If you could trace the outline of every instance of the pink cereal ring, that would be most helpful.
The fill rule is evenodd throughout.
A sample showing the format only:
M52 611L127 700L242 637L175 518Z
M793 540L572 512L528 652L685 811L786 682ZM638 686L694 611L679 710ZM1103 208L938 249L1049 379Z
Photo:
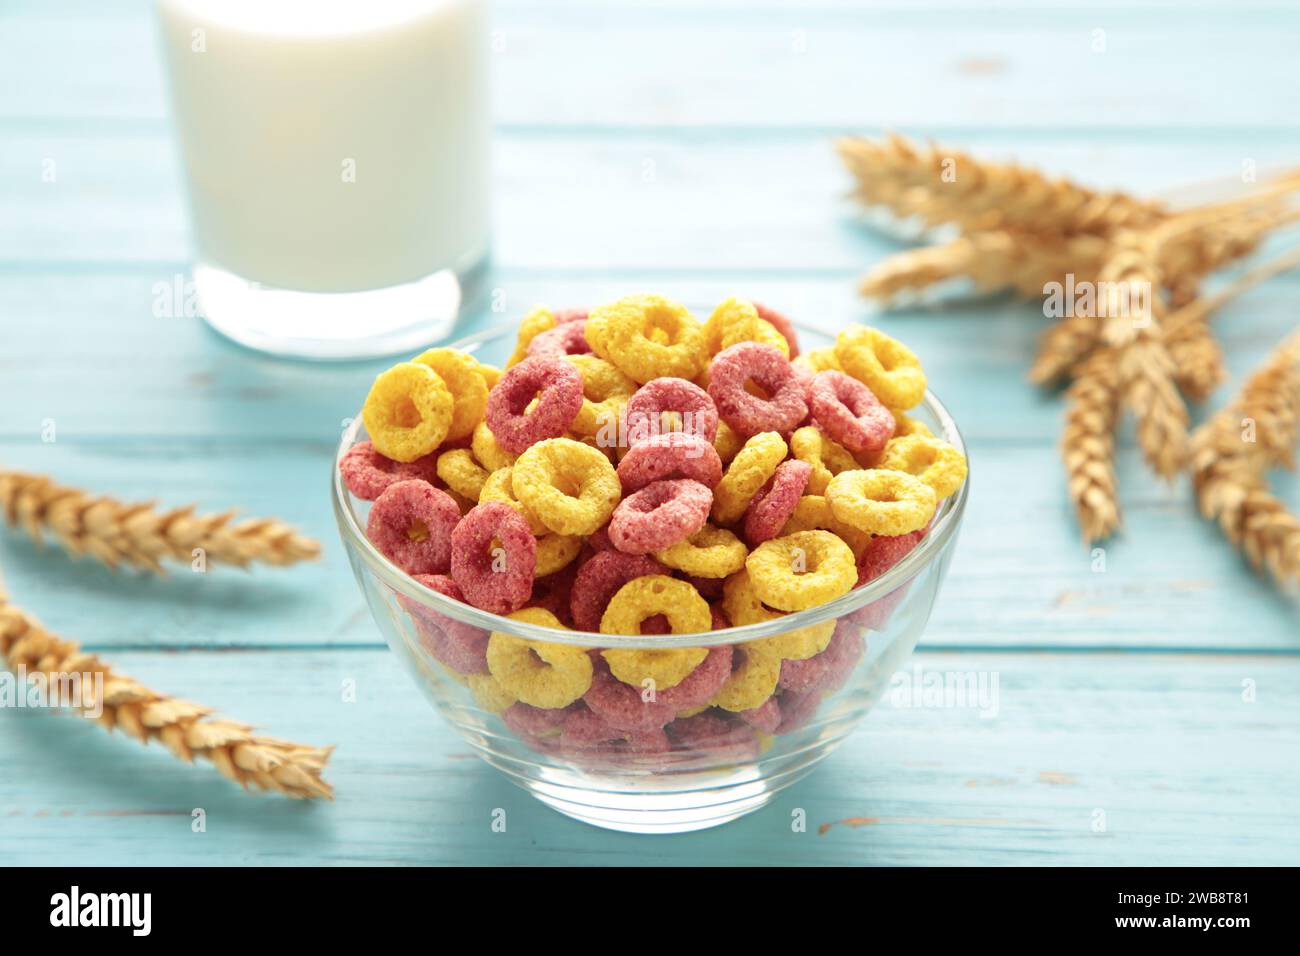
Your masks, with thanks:
M789 433L807 416L806 382L798 377L786 357L775 346L747 341L738 343L718 353L711 366L708 393L715 403L719 416L732 429L745 438L766 431ZM758 386L768 397L763 399L744 388L750 381Z
M729 645L719 645L711 648L704 660L682 680L672 687L658 692L657 701L670 707L677 713L702 706L708 702L731 676L733 647Z
M893 435L896 423L892 414L865 384L841 372L831 370L817 373L808 392L813 418L825 434L854 453L874 453L881 450Z
M399 600L413 616L423 645L435 659L460 674L487 673L486 649L490 634L486 631L427 608L399 595ZM451 577L439 574L413 576L417 582L456 601L464 601L463 593Z
M785 339L788 345L790 359L797 357L799 353L797 334L793 324L784 314L762 304L751 300L760 318L772 325Z
M585 321L569 320L535 336L528 345L526 353L530 356L559 356L578 354L591 354L592 350L585 337L584 329Z
M712 492L705 484L689 479L673 479L653 482L622 500L615 509L608 525L609 537L615 548L627 554L643 555L658 551L684 540L702 528L706 522L713 502Z
M797 508L812 472L812 465L796 458L781 463L773 474L755 495L744 514L744 535L751 546L756 546L780 535L781 530Z
M466 602L483 610L498 614L507 614L524 606L531 597L536 563L536 540L523 517L509 505L500 501L489 501L475 506L461 519L451 537L451 575L464 594ZM500 549L493 547L493 540L499 543Z
M662 418L664 412L676 412L680 420L680 431L698 436L711 444L716 436L718 421L718 412L708 392L693 383L681 378L661 377L642 385L628 401L625 411L627 443L630 447L665 431Z
M873 536L858 558L858 581L855 587L861 587L885 573L916 547L925 536L929 529L922 529L907 534L896 536ZM905 597L910 586L910 581L904 583L891 592L853 612L850 616L858 625L876 630L883 630L897 607Z
M596 656L593 660L593 674L591 686L582 698L590 709L613 727L627 731L658 729L674 719L678 710L664 699L668 691L659 692L653 700L646 700L643 689L623 683L613 676L603 658Z
M637 577L669 573L658 561L646 556L634 556L611 549L597 552L578 569L571 593L571 612L575 626L581 631L598 632L602 616L612 596L627 583Z
M453 531L461 520L460 509L448 494L419 479L408 479L391 484L375 501L368 516L366 533L369 539L381 553L408 574L445 574L451 565Z
M339 468L345 485L350 493L361 500L373 501L391 485L403 480L419 478L433 484L436 480L436 469L437 453L424 456L409 463L399 463L379 453L369 440L353 446L339 462Z
M591 709L577 709L567 717L563 725L562 742L578 752L595 750L601 752L609 750L615 753L623 751L633 754L658 754L668 750L668 739L659 727L636 730L618 729Z
M780 724L782 719L781 711L775 696L769 698L757 707L740 712L738 716L747 724L759 731L770 734L774 732Z
M497 443L508 452L519 454L540 440L562 437L581 409L583 398L583 378L575 365L555 356L532 356L509 368L489 394L485 417L488 426ZM538 402L531 412L525 411L535 397Z
M754 758L759 752L759 743L752 729L740 720L734 722L709 712L696 715L673 721L666 729L674 750L711 763L723 763L738 762Z
M520 702L515 702L501 714L502 721L516 733L525 737L545 737L557 732L569 716L581 709L581 704L575 703L563 708L553 709L540 708Z
M837 622L831 640L821 652L804 660L783 660L778 685L783 693L781 698L798 694L821 694L833 692L843 684L866 650L860 625L848 618L843 618Z
M562 325L567 323L580 322L585 322L588 317L588 309L580 307L573 307L553 311L553 317L556 325Z
M723 471L721 460L711 441L687 432L671 432L653 436L637 443L626 453L618 465L617 470L625 495L635 492L656 481L674 478L688 478L712 488L721 480Z

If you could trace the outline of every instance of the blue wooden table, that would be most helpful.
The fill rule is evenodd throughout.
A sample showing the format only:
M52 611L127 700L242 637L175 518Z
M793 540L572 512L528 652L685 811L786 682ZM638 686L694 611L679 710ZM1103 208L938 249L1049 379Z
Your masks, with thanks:
M0 712L0 863L724 863L1011 864L1294 863L1300 860L1300 616L1195 516L1185 482L1168 489L1146 475L1126 430L1118 459L1127 523L1098 574L1073 525L1055 450L1062 403L1022 382L1043 317L1033 308L998 298L876 315L853 294L855 275L899 244L862 224L844 197L849 184L829 145L834 133L894 128L1116 186L1148 191L1300 160L1299 15L1269 2L1007 3L992 12L962 1L891 2L505 0L496 6L495 267L490 281L507 315L472 314L466 330L519 314L537 300L564 306L649 289L694 302L747 293L828 328L867 319L906 339L925 359L932 383L962 422L979 477L956 559L916 661L925 668L998 674L998 713L882 706L820 770L760 812L716 831L656 838L605 833L557 816L505 782L438 721L379 641L336 540L325 488L336 439L379 365L286 365L231 347L194 318L157 316L158 289L187 278L190 240L149 5L141 0L5 0L0 15L0 462L117 495L282 516L326 542L324 562L291 569L148 577L114 573L0 536L0 561L17 602L143 681L302 741L339 744L329 772L339 799L315 806L243 795L212 773L50 713ZM1297 278L1281 278L1251 293L1217 317L1234 373L1250 369L1296 320ZM207 833L191 833L191 810L207 810ZM492 830L494 808L507 810L507 832ZM1290 477L1278 485L1296 506L1300 495ZM801 808L808 832L790 827Z

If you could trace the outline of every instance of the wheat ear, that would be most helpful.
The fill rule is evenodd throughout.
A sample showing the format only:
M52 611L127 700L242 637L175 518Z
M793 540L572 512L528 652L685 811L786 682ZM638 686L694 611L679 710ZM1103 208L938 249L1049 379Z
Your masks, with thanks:
M1067 475L1067 485L1085 540L1090 542L1108 537L1118 529L1121 522L1114 465L1114 433L1120 409L1120 387L1117 355L1114 349L1104 348L1096 351L1082 363L1068 391L1066 419L1061 448Z
M1264 365L1251 376L1235 400L1195 431L1191 439L1192 481L1201 515L1217 523L1226 537L1256 569L1267 573L1281 585L1300 585L1300 521L1268 488L1267 471L1276 464L1291 465L1292 452L1300 436L1300 329L1278 346Z
M291 798L332 798L332 788L320 777L333 748L315 748L254 734L248 725L213 716L210 709L152 691L126 675L121 674L71 641L52 635L37 620L9 602L0 579L0 653L11 670L45 675L52 680L71 675L81 675L79 710L92 715L98 711L97 721L108 730L116 728L143 743L158 740L179 759L192 763L196 756L210 761L220 773L244 787L278 792ZM102 697L95 698L96 681L87 678L102 679Z
M243 567L255 562L281 566L319 557L321 544L274 518L251 518L236 522L233 510L218 514L196 514L193 505L159 512L149 503L130 504L57 484L46 476L4 470L0 474L0 506L10 526L22 528L39 543L51 536L76 557L89 556L112 568L127 565L164 573L163 560L190 562L200 554L208 561Z

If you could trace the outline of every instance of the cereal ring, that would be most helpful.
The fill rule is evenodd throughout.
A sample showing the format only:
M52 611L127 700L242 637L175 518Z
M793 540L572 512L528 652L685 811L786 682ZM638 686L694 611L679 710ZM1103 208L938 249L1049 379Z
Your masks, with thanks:
M490 391L499 381L503 374L501 369L493 365L481 362L476 359L476 372L483 380L485 387Z
M921 435L929 437L934 437L932 430L922 422L899 411L890 409L896 423L894 438L912 435Z
M792 360L799 356L799 349L797 335L794 325L783 313L754 301L754 306L760 318L768 323L776 329L786 341L788 350L788 356Z
M576 578L577 566L573 561L559 570L548 575L539 575L534 579L532 592L528 606L539 607L552 612L567 627L572 627L573 623L570 608L572 588Z
M856 470L861 467L852 454L842 446L825 435L816 426L804 426L794 432L790 440L790 450L794 457L810 464L812 469L806 490L809 495L823 495L827 485L833 477L843 471Z
M766 541L750 553L746 560L746 569L756 595L766 605L787 612L800 611L826 603L849 592L857 582L857 569L854 555L848 545L831 532L816 530L802 532Z
M453 449L438 456L436 464L437 475L448 487L459 495L473 502L479 500L484 485L490 474L476 461L471 451L467 449Z
M707 657L709 648L624 649L606 649L602 654L614 677L625 684L645 692L657 693L674 687L692 673Z
M423 645L435 659L460 674L487 673L486 651L488 632L435 611L399 596L399 600L413 616ZM441 574L414 575L414 581L456 601L464 601L463 594L452 578Z
M713 489L722 478L722 463L712 444L701 437L685 432L670 432L651 437L633 446L618 464L617 471L624 493L635 492L656 481L680 478L691 479Z
M712 517L717 524L730 524L742 517L752 498L773 474L784 459L788 450L785 441L774 431L751 436L734 458L723 477L714 490Z
M720 645L709 648L705 659L680 681L671 687L658 689L656 696L658 702L667 706L678 716L691 709L705 706L731 675L732 645Z
M677 719L666 727L673 751L683 752L711 766L752 761L760 754L760 746L752 728L742 722L733 722L713 713L701 713L694 716Z
M394 483L382 493L372 506L367 521L366 535L382 554L408 574L445 574L450 566L454 530L462 519L459 507L446 493L421 480L411 479Z
M745 438L733 430L724 421L719 421L717 434L713 443L721 462L725 466L731 462L743 447L745 443Z
M833 692L841 687L865 652L865 646L860 627L845 617L836 624L833 636L822 652L804 660L786 660L782 662L779 684L784 692L781 699L798 694L815 694L819 696Z
M477 422L483 418L488 398L488 388L478 362L466 352L449 348L432 348L422 353L411 361L431 367L443 381L453 397L453 413L444 441L456 441L471 435Z
M573 365L557 357L530 357L510 368L489 395L486 412L486 420L497 442L507 451L519 454L535 443L548 438L557 438L563 435L583 406L582 376ZM537 405L528 410L535 398Z
M522 702L538 708L555 709L566 707L581 698L591 685L593 670L592 660L583 648L570 645L527 640L502 632L493 632L488 642L487 659L490 672L503 689ZM536 608L526 608L507 615L510 619L563 630L563 625L549 612Z
M477 505L461 519L451 536L451 575L461 589L467 602L483 610L499 614L516 611L526 603L531 595L536 563L537 544L524 519L511 506L499 501L488 501Z
M470 691L477 706L490 713L499 714L516 702L515 696L502 687L490 673L465 675L464 680Z
M720 418L739 434L748 436L767 431L789 432L799 425L808 412L805 396L805 385L779 350L769 345L743 341L724 350L716 356L711 366L708 393L716 405ZM745 386L750 382L756 384L767 397L761 397L748 391Z
M812 350L792 359L792 365L814 376L818 373L831 370L844 371L837 358L832 347Z
M617 445L617 431L623 410L637 388L636 384L609 362L590 354L566 355L567 360L579 370L583 380L583 401L581 409L570 426L573 433L585 437L615 434L615 441L606 441L606 445Z
M867 385L880 402L891 408L905 410L915 407L923 400L926 387L926 378L916 355L900 342L875 329L862 326L852 326L837 335L835 355L845 372Z
M810 410L818 425L824 433L850 451L857 453L874 453L883 448L894 432L895 423L891 414L876 398L867 386L841 372L829 371L819 373L813 378L809 393Z
M557 325L553 328L539 333L529 343L526 350L527 357L544 356L564 357L568 355L591 354L591 348L584 335L584 321L569 321Z
M833 620L787 631L772 637L750 642L754 648L779 660L808 658L820 652L831 638L835 624ZM743 569L724 581L723 608L730 621L739 627L784 617L783 613L769 608L759 599L747 570Z
M566 719L582 707L576 703L563 708L539 708L517 701L501 714L503 722L515 733L526 738L542 738L558 736Z
M901 535L925 527L934 515L938 499L933 489L918 479L903 472L882 470L845 471L831 480L825 496L835 518L859 530L889 536Z
M471 442L471 448L477 461L482 464L485 469L491 472L513 465L516 456L508 452L499 445L485 421L480 421L475 427Z
M575 626L580 630L593 632L599 631L602 616L612 596L630 581L643 576L664 574L665 568L650 557L629 555L613 550L605 550L593 555L578 569L572 590L571 611Z
M372 441L364 441L353 446L341 459L338 466L344 483L350 493L361 500L373 501L389 486L399 481L417 478L432 483L436 478L436 455L427 455L408 463L397 462L382 455L374 449Z
M805 461L789 460L781 463L773 474L754 496L744 515L744 534L751 547L778 536L786 522L794 513L813 468Z
M959 489L967 476L967 463L965 457L950 444L939 439L918 434L890 439L878 461L876 467L883 469L899 471L915 476L933 489L939 499L947 497Z
M667 617L674 634L710 631L712 619L707 602L686 582L660 574L632 578L611 597L601 617L600 632L606 634L639 635L641 622L658 613ZM610 655L615 651L605 651L615 675L623 678ZM678 681L658 680L659 687L667 687ZM692 668L703 659L705 653L700 653ZM634 651L629 653L638 654L651 652Z
M777 328L761 317L757 306L748 301L732 297L717 306L703 328L704 348L710 356L741 342L757 342L777 348L786 357L790 357L790 344Z
M925 536L927 528L907 534L893 537L880 535L873 538L869 547L858 557L858 587L863 586L888 571L916 547ZM861 607L850 616L860 626L883 631L897 606L906 595L911 584L909 580L880 598Z
M733 712L747 711L762 705L775 692L781 669L781 658L755 642L733 645L732 668L730 676L709 701L711 705Z
M587 324L588 338L597 353L614 364L635 381L643 383L665 376L690 379L698 374L703 364L702 333L700 325L683 306L660 296L644 295L627 297L591 310ZM661 342L652 334L661 331L666 341Z
M755 708L739 712L738 716L747 724L765 733L773 733L781 722L781 711L776 696L768 698L764 703Z
M556 316L546 307L538 306L525 315L521 321L518 329L515 347L506 364L507 369L523 361L528 355L528 347L536 336L557 326Z
M681 578L689 583L709 602L720 601L723 594L724 577L713 578L704 577L687 574L680 574ZM717 629L718 625L716 623L712 626ZM741 563L743 567L743 558Z
M609 540L618 550L631 554L647 554L664 549L685 540L702 528L707 520L712 501L712 492L702 483L688 479L658 480L627 497L616 507L608 525Z
M541 537L551 533L549 528L525 505L516 498L513 491L513 467L508 466L492 472L485 481L480 493L480 502L499 501L508 505L516 511L525 519L530 531L534 536Z
M724 578L743 568L748 551L746 545L730 531L707 524L686 539L656 553L655 558L670 568L682 571L690 575L712 579Z
M676 709L669 703L661 699L662 694L656 688L644 689L637 683L622 681L613 676L604 656L593 655L593 677L591 685L583 699L588 707L612 726L624 730L643 730L660 728L676 717Z
M615 757L625 754L640 756L662 754L669 750L669 741L662 729L622 730L614 726L590 709L574 711L564 723L561 739L566 748L584 756L592 752ZM622 761L617 761L613 766L619 766Z
M453 398L443 380L429 366L403 361L377 376L363 405L363 420L374 447L383 455L398 462L412 462L436 450L446 438L453 414Z
M680 378L662 377L648 382L636 391L627 404L625 413L627 445L631 447L654 436L672 432L682 432L698 436L711 444L716 436L719 418L714 402L706 391L693 383ZM664 415L672 415L671 420L665 424Z
M870 533L861 531L836 519L824 496L818 495L804 495L799 501L794 512L781 530L782 536L804 531L821 529L832 532L841 538L853 551L856 555L860 555L872 539Z
M621 487L617 474L608 459L598 450L580 442L565 438L552 438L535 443L519 456L513 469L512 486L514 493L551 531L568 535L590 535L609 519L621 497Z
M588 317L588 309L580 307L570 307L562 309L554 310L553 315L557 326L572 322L585 322Z
M583 545L583 540L580 536L556 534L552 533L537 538L536 567L535 573L539 578L556 573L570 564L577 556Z

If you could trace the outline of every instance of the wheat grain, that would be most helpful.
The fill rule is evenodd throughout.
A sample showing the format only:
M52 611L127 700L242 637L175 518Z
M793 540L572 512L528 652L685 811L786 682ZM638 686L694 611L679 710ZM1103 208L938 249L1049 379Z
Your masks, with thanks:
M1120 407L1120 391L1116 350L1104 348L1096 351L1081 365L1067 395L1067 410L1061 445L1067 476L1067 487L1086 541L1105 539L1118 530L1121 522L1114 466L1114 434Z
M280 566L319 557L321 545L274 518L249 518L235 523L233 510L219 514L197 514L192 505L160 512L147 503L128 504L61 485L44 476L14 471L0 471L0 506L10 526L21 528L39 543L50 536L75 556L88 556L113 568L125 565L164 573L163 560L189 562L201 554L206 561L243 567L255 561Z

